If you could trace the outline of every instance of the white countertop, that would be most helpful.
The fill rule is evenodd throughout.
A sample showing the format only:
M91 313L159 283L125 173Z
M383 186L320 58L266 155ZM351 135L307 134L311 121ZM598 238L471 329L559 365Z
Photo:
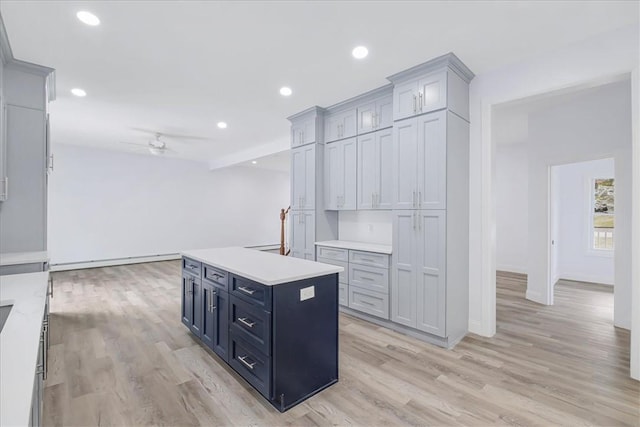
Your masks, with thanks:
M47 251L37 251L35 252L24 252L2 253L0 255L0 266L13 265L27 264L45 262L49 262L49 256Z
M376 244L372 243L360 242L337 240L332 240L330 241L323 241L315 242L315 245L320 246L332 247L337 248L357 250L362 251L379 253L386 254L392 254L392 246L390 245Z
M342 272L342 267L265 252L257 250L238 247L230 248L218 248L186 251L182 252L182 255L260 283L271 286L309 278L317 277Z
M0 276L0 305L14 305L0 334L0 426L27 426L30 418L34 378L38 357L39 341L47 294L49 272L31 273Z

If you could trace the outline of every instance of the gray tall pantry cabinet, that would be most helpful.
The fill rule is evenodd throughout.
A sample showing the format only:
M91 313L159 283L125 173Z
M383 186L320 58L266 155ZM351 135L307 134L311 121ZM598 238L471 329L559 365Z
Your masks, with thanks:
M337 239L337 225L322 237L317 231L330 219L337 222L338 210L386 210L392 213L392 251L389 269L389 293L378 292L375 313L350 301L341 310L370 321L445 347L453 347L468 331L469 243L469 84L474 75L454 54L450 53L388 77L391 84L324 109L317 107L292 116L292 187L291 246L293 256L314 259L313 242ZM310 117L315 117L314 142L304 137L302 129L309 129Z

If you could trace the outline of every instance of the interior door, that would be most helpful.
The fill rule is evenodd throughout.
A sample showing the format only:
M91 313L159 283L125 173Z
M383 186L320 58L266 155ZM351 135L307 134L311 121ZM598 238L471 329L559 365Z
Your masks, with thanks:
M417 156L418 152L418 143L417 124L416 119L411 119L398 122L396 122L393 131L393 194L394 198L393 209L415 209L417 206L417 188L418 172L417 168L418 162Z

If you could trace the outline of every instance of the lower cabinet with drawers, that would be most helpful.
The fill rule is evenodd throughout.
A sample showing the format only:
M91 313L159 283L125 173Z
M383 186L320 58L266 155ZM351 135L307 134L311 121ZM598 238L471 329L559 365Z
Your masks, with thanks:
M182 263L182 321L190 331L227 363L275 407L283 412L323 389L338 381L338 317L336 277L338 273L269 286L183 256Z
M366 251L322 246L318 245L317 250L317 261L328 264L344 267L344 272L339 274L339 304L364 313L383 319L389 319L389 255L387 254Z

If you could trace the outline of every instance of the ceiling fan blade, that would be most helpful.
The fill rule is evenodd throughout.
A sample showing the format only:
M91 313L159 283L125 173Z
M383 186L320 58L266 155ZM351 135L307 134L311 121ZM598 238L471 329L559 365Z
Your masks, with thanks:
M129 128L135 131L146 133L152 135L160 135L160 138L181 139L194 140L209 141L213 141L213 139L208 137L199 136L182 134L170 133L161 132L156 130L134 127Z

